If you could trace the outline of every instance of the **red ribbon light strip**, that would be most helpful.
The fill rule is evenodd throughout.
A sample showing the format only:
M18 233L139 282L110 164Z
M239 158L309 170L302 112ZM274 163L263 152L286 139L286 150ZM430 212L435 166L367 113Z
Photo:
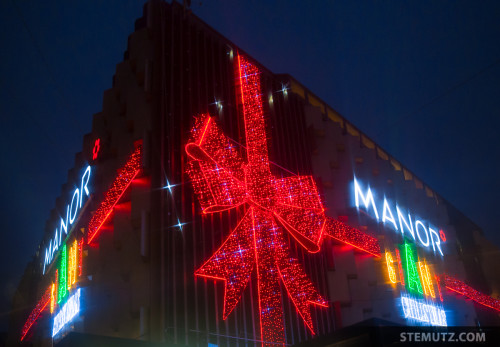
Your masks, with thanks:
M326 225L326 235L335 239L343 243L348 244L359 250L363 251L372 255L376 257L381 257L381 252L380 245L377 238L373 237L339 221L332 218L327 218Z
M257 274L260 330L263 347L284 343L283 306L280 287L280 282L284 284L286 291L309 330L314 334L313 323L310 310L312 305L327 307L327 301L323 299L297 260L291 257L285 237L286 231L310 253L319 252L323 235L329 236L374 255L380 256L380 248L377 239L325 216L324 210L314 179L310 176L294 176L276 179L271 173L268 153L264 111L259 68L238 54L236 70L245 126L246 148L246 160L208 114L196 118L191 133L191 137L185 148L189 158L187 170L204 214L221 212L245 204L248 208L245 215L221 246L194 274L198 276L225 281L225 290L223 318L227 317L236 306L254 270Z
M442 279L446 288L454 292L464 296L484 306L491 308L495 310L500 311L500 300L491 297L476 290L464 283L448 275L442 275Z
M31 328L45 308L46 308L50 301L51 297L51 286L49 286L35 307L30 314L21 331L21 336L20 341L24 341L23 340Z
M139 145L131 155L124 167L119 170L117 175L111 186L105 195L104 199L101 203L89 222L88 229L87 243L90 244L97 234L109 216L112 212L114 207L120 199L131 183L140 171L142 158L142 145Z

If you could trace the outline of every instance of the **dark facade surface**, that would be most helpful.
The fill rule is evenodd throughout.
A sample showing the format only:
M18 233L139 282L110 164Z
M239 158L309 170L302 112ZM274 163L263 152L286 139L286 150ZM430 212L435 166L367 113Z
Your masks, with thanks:
M11 343L18 343L21 329L30 313L54 279L56 266L52 266L43 274L44 254L76 181L87 164L92 167L91 194L68 237L68 242L81 240L88 231L88 224L115 177L139 141L143 147L142 170L119 201L95 242L83 247L82 273L70 291L81 288L83 297L79 315L60 334L52 338L52 315L45 310L30 330L24 343L45 346L93 343L94 335L112 338L107 342L120 344L120 339L148 341L154 343L207 346L259 345L261 341L256 279L252 278L239 303L227 319L223 320L224 283L193 276L194 272L218 249L243 215L243 207L217 214L203 215L186 171L187 159L184 148L195 116L210 113L225 133L243 148L245 143L245 133L235 78L235 57L246 53L178 4L152 0L144 8L144 15L136 21L135 32L130 35L123 62L117 65L112 88L104 92L103 111L94 115L92 132L84 137L82 152L76 155L75 163L49 221L38 253L27 269L14 298L9 337ZM312 175L317 183L328 215L376 237L384 250L392 250L400 242L400 235L352 204L352 183L355 177L379 193L446 230L447 240L441 257L426 250L422 251L436 273L450 273L488 295L500 292L488 268L484 268L479 228L339 114L290 76L274 74L253 61L260 68L272 174L278 177L291 174ZM290 249L322 296L328 300L329 308L312 310L312 320L318 336L327 336L344 327L371 319L380 319L398 324L408 324L397 304L400 288L389 283L383 259L369 257L332 240L327 240L318 253L310 254L288 236ZM449 325L498 325L498 312L450 295L445 303ZM287 345L302 343L313 338L282 287L285 335ZM93 158L96 139L100 139L99 157ZM72 331L88 335L67 334Z

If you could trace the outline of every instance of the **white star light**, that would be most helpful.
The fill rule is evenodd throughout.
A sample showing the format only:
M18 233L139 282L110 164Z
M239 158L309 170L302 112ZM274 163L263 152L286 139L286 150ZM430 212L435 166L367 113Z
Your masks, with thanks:
M182 233L183 225L185 225L188 223L181 223L179 219L178 220L178 224L177 224L172 227L178 227Z
M172 188L178 185L176 184L171 185L173 184L169 184L171 183L167 180L169 179L166 179L167 183L163 188L164 189L168 189L171 195L172 193Z

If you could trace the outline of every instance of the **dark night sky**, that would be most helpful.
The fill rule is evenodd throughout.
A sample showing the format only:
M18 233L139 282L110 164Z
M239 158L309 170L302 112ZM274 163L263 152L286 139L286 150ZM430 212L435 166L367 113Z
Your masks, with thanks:
M275 73L290 73L378 143L442 196L456 206L483 228L487 237L500 245L500 223L497 217L500 169L500 8L499 1L330 1L326 2L288 1L230 2L193 0L192 11ZM143 1L62 1L9 0L0 2L0 130L2 167L0 185L3 196L1 210L1 227L3 238L1 254L0 330L5 330L10 298L28 262L42 239L45 222L74 162L74 154L81 150L83 135L91 130L92 115L102 110L102 93L110 87L116 64L122 61L129 34L133 32L135 19L141 16Z

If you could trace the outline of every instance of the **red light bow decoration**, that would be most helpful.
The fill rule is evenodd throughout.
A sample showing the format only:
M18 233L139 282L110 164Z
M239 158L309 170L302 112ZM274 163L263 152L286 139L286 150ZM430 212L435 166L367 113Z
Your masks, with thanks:
M289 297L308 328L314 334L310 306L315 305L325 307L329 306L311 282L297 260L291 257L283 230L288 231L305 249L312 253L319 251L323 233L375 255L380 255L380 248L376 239L335 220L326 217L316 185L311 176L273 177L270 170L261 89L259 68L238 54L238 77L244 116L246 140L246 162L209 115L198 117L191 132L191 138L185 149L190 158L187 170L204 213L216 213L246 204L248 208L244 216L219 249L196 271L194 275L225 281L225 294L223 316L225 320L237 304L253 270L257 270L258 296L262 345L285 344L280 282L284 284Z

